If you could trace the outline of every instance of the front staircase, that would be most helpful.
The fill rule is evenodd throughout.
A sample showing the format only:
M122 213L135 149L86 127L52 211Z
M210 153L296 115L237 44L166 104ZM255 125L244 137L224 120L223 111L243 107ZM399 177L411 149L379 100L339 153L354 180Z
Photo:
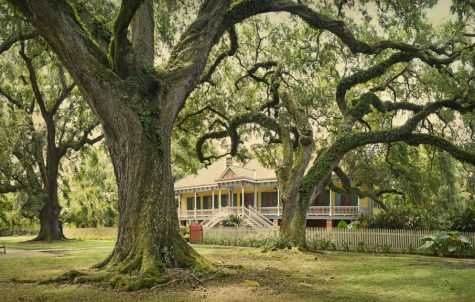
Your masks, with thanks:
M233 214L243 218L248 226L256 228L270 228L274 227L273 223L269 219L264 216L251 206L247 207L225 207L215 210L212 215L205 220L200 223L205 228L210 228L216 225L222 221L227 219L231 215Z

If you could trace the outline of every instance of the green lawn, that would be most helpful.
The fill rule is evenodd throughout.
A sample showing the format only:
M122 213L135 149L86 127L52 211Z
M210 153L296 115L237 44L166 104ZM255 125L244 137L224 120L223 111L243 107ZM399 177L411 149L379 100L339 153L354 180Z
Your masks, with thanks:
M206 246L195 246L198 251L218 266L226 267L228 274L220 278L207 281L201 286L194 287L180 283L174 283L158 290L144 290L137 292L124 292L97 285L54 284L40 285L25 282L50 278L72 269L79 270L86 270L106 257L114 245L114 241L75 241L56 244L20 243L25 237L0 238L0 242L5 242L7 246L7 255L0 254L0 301L198 301L400 301L475 301L475 259L453 259L411 255L381 255L335 252L326 252L322 254L314 254L291 251L262 253L259 249L249 248Z

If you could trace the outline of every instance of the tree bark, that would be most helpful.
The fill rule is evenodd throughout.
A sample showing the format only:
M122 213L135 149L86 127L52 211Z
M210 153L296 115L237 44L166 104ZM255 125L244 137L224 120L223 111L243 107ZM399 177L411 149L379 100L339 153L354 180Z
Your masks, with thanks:
M49 171L48 170L47 181L45 188L46 192L45 191L44 204L39 214L40 224L40 230L38 235L33 241L49 241L47 242L66 239L63 233L62 225L60 219L60 214L61 208L58 201L58 184L57 180L58 174L58 167L57 165Z
M58 176L60 158L58 154L58 150L55 143L56 137L56 132L53 118L47 111L43 116L46 124L47 132L46 168L46 174L43 179L44 185L44 203L39 215L40 223L40 230L38 235L33 241L49 241L47 242L66 239L63 233L62 224L60 220L60 214L61 208L58 199Z
M106 136L117 181L119 198L119 221L118 238L114 249L110 256L102 263L96 267L101 268L106 267L121 273L138 273L144 276L158 276L161 269L171 267L192 267L207 266L208 262L191 248L179 234L177 209L174 196L173 182L170 159L172 126L157 121L155 126L148 125L133 115L138 115L129 109L131 117L119 127L127 131L120 137Z

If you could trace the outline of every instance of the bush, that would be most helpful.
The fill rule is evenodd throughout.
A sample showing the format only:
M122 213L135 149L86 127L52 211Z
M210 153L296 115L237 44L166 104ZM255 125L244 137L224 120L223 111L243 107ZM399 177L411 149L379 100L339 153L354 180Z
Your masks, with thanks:
M439 213L425 209L420 209L405 207L397 207L393 208L390 208L375 215L361 215L357 218L356 227L371 228L396 229L446 229L448 225L445 219L443 219Z
M348 227L348 225L346 221L342 220L340 220L337 226L338 229L347 229Z
M468 232L475 232L475 203L467 205L463 208L457 211L452 212L450 215L449 220L451 224L451 228L452 230Z
M424 241L424 245L418 248L422 250L430 251L436 255L441 256L448 256L457 255L455 256L472 255L472 245L467 237L463 235L457 231L447 232L443 231L433 235L425 236L420 239Z
M364 253L368 251L367 246L366 248L366 243L363 241L359 241L360 242L357 242L356 250L357 252L361 252Z
M316 238L307 242L307 246L309 250L313 251L320 250L327 250L331 248L331 249L336 250L336 246L334 242L329 239L327 239L322 237L320 238Z
M222 221L222 225L226 227L239 227L244 226L245 222L244 219L237 215L233 214L231 214L227 219Z

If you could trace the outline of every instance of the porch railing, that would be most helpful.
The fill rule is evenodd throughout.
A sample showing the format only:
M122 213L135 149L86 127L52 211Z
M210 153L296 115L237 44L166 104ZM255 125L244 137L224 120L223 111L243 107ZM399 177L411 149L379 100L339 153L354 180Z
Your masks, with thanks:
M308 211L307 214L307 216L317 216L324 215L322 216L330 215L330 206L311 206Z
M366 208L357 206L311 206L307 212L307 216L352 216L358 213L363 212L367 209ZM179 210L178 213L180 218L201 219L206 218L213 215L214 211L218 211L218 209L199 209L195 210ZM274 207L261 207L256 211L265 216L280 216L282 213L282 208ZM242 214L242 207L225 207L229 214Z
M360 208L359 206L334 206L332 210L332 215L335 216L350 216L354 215L358 213Z
M282 208L279 209L278 207L262 207L257 210L263 215L272 216L279 216L282 212Z

